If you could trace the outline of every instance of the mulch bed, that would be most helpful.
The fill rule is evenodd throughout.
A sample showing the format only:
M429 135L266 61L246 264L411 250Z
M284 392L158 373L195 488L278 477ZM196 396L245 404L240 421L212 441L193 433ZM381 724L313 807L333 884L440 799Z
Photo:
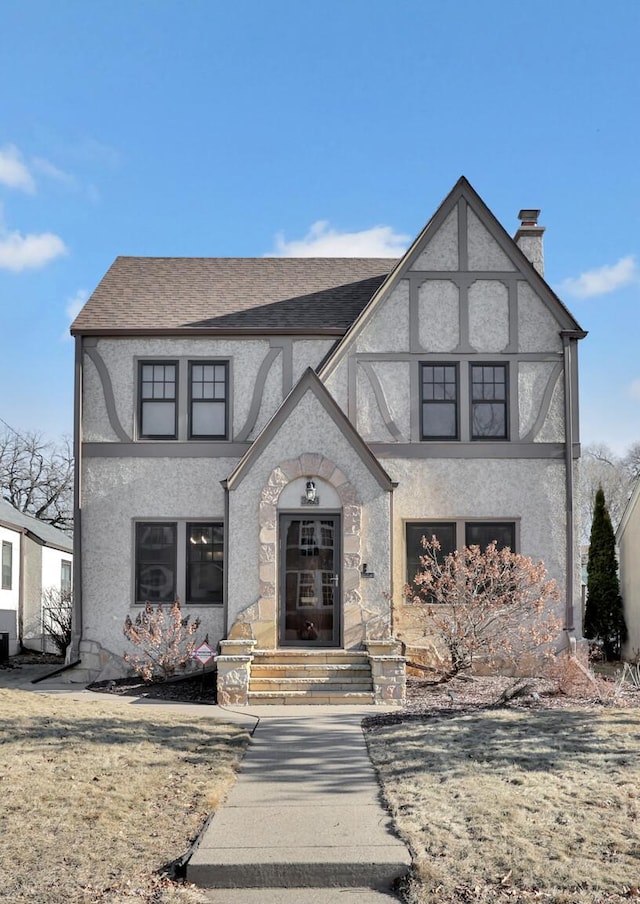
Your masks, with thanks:
M123 696L144 697L172 702L198 703L211 705L216 703L216 670L209 670L198 675L193 675L170 679L163 682L144 682L140 677L134 677L98 682L89 685L88 689L95 692Z

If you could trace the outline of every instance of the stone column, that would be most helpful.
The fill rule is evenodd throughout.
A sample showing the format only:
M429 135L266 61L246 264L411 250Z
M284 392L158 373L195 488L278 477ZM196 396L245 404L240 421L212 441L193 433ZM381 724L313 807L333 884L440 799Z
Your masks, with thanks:
M404 706L406 696L406 658L398 653L399 643L391 638L386 640L370 640L365 642L371 667L374 692L374 704L379 705Z
M253 650L256 644L255 639L238 639L224 640L220 642L221 653L217 658L217 700L220 705L248 706L248 696L251 665L253 658Z

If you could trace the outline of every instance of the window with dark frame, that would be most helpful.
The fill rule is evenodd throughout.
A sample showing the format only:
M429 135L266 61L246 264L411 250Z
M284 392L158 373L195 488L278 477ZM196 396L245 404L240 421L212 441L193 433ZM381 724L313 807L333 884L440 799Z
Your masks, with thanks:
M2 590L11 590L12 588L13 560L12 562L13 544L7 541L2 541L2 564L1 587Z
M136 601L155 603L173 602L176 597L176 550L177 526L175 522L138 522L136 526L136 544L135 585Z
M223 439L227 437L227 406L228 366L226 362L194 362L189 362L189 385L190 403L189 434L190 438Z
M479 545L483 551L491 542L495 541L498 549L508 548L516 552L516 524L512 521L502 521L428 522L406 522L406 576L407 584L411 585L421 567L420 558L425 553L421 538L425 537L429 540L435 535L440 543L441 549L438 555L443 559L456 550L458 526L464 525L465 546Z
M165 362L140 362L139 369L140 410L139 415L140 436L144 438L157 439L177 439L177 361Z
M187 523L186 528L186 602L194 604L205 603L223 603L224 532L222 523L199 523Z
M471 395L471 439L508 439L507 399L507 364L471 364L470 369Z
M456 522L423 522L415 523L407 522L406 527L406 542L407 582L410 586L421 569L420 557L424 556L423 536L430 542L434 535L439 541L441 548L438 555L442 560L456 549Z
M490 543L495 542L498 549L508 548L515 552L515 522L467 522L465 526L465 545L470 546L474 545L478 546L484 551Z
M458 420L458 368L456 364L429 364L421 364L421 438L433 440L457 440L459 435Z

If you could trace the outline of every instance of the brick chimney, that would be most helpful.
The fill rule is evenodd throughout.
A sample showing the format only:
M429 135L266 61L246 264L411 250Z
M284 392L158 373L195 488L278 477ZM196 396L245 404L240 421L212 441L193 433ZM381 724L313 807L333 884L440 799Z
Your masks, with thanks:
M540 210L532 209L521 209L518 214L521 224L514 236L514 240L520 249L533 265L540 275L544 276L543 234L546 228L538 225Z

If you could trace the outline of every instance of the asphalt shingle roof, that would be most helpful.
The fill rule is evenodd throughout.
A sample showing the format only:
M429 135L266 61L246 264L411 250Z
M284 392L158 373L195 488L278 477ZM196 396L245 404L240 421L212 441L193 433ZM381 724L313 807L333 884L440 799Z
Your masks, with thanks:
M113 331L238 330L275 331L293 329L314 332L325 330L346 331L397 262L388 258L176 258L118 257L114 262L72 325L72 333L104 333Z

